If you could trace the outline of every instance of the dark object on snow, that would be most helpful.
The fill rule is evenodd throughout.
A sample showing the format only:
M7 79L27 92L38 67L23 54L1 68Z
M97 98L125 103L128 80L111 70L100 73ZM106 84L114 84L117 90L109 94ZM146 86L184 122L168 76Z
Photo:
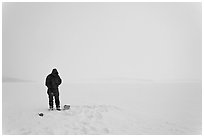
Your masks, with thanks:
M48 88L47 93L49 97L49 106L53 108L53 96L55 99L56 108L59 108L60 107L59 92L59 88L58 90L59 85L63 82L62 81L59 75L58 76L58 72L57 69L53 69L51 74L50 74L46 77L46 81L45 84Z
M45 115L42 113L37 114L42 117Z
M70 109L70 105L64 105L64 110L66 110Z

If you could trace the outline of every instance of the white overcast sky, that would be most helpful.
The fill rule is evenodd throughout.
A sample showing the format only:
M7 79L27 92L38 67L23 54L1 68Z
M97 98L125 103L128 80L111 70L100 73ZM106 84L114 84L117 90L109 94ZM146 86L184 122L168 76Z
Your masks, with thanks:
M28 80L42 81L51 72L52 68L57 68L64 82L68 81L96 79L123 78L157 80L201 80L202 64L202 24L201 11L202 7L201 3L132 3L82 3L3 3L3 18L2 69L2 73L3 77L10 77Z

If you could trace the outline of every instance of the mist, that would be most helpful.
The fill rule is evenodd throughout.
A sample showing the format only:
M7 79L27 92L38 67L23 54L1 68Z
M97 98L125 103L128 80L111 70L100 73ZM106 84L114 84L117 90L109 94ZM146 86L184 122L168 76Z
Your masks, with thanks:
M167 80L176 81L201 81L201 50L201 32L201 3L191 3L186 3L3 3L3 29L2 64L3 68L2 72L4 79L12 78L42 82L53 68L57 68L64 82L81 81L92 81L113 79L122 80L144 80L163 81Z
M139 3L135 2L95 3L87 2L69 3L16 3L3 3L2 38L2 127L2 134L7 135L86 135L158 135L202 135L202 129L202 37L202 11L201 3L184 3ZM51 81L54 86L45 85L45 79L50 72L56 67L63 83L58 77ZM70 109L63 109L68 105Z

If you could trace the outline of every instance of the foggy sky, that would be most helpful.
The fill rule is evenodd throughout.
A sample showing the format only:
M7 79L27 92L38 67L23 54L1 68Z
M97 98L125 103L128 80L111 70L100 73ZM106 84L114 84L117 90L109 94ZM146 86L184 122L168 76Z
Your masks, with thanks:
M51 72L52 68L57 68L64 82L78 80L101 79L117 78L122 79L139 79L162 80L201 80L201 59L202 55L201 18L201 3L3 3L3 20L2 67L2 73L3 77L10 77L28 80L33 80L43 82L46 76Z

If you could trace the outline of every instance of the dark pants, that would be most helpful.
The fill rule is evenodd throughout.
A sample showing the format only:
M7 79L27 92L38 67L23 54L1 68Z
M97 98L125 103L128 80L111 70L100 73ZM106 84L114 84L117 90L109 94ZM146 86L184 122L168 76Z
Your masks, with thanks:
M57 108L60 107L59 94L59 90L57 89L48 89L47 94L48 92L49 102L49 106L52 107L53 107L53 96L55 99L55 103Z

